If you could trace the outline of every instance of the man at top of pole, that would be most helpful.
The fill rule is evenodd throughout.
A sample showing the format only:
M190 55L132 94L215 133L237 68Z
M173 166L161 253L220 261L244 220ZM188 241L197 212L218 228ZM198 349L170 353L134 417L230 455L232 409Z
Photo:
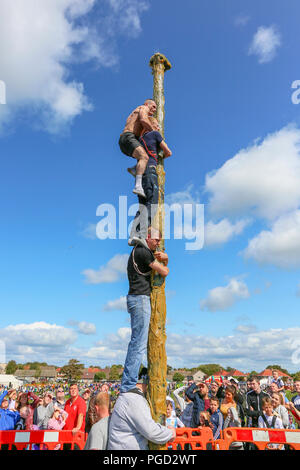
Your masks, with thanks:
M164 158L170 157L172 153L162 136L160 132L160 128L157 119L153 117L148 117L154 129L153 131L149 131L143 127L139 140L146 152L148 157L148 162L142 178L142 187L144 191L145 197L138 196L139 202L139 208L132 225L130 236L128 243L130 245L134 245L139 238L145 239L147 236L147 228L153 223L158 205L159 199L158 177L156 169L158 161L158 155L161 150ZM127 169L132 175L135 171L135 167Z
M156 110L156 103L151 99L147 99L144 104L134 109L127 119L125 127L119 139L119 145L122 152L126 155L137 159L136 172L136 179L135 186L133 193L145 198L146 197L142 185L142 177L147 166L149 157L148 157L147 153L139 140L140 136L145 129L149 131L155 130L154 127L149 118L155 114Z

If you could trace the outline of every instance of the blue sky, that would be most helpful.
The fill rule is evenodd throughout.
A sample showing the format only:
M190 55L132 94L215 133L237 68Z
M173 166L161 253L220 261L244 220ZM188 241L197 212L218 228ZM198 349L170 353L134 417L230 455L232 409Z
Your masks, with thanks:
M117 207L119 195L128 195L128 206L136 201L132 191L133 181L125 170L133 162L118 149L118 137L131 110L152 95L152 77L148 62L153 52L160 51L167 56L173 67L165 76L166 114L165 135L174 155L166 163L166 194L169 201L204 203L206 229L205 247L198 251L186 251L184 241L168 240L165 245L169 256L170 275L167 280L167 360L174 368L212 362L245 370L260 369L271 363L281 364L291 371L299 370L300 329L299 325L300 281L300 133L299 106L292 102L292 83L300 77L297 55L299 4L291 0L288 9L283 1L188 1L183 7L180 1L85 0L44 1L42 5L16 0L18 10L7 0L0 5L0 79L6 83L7 103L0 106L1 180L1 336L6 354L4 360L14 359L21 362L38 359L61 365L74 356L86 364L105 365L124 361L130 332L128 315L124 308L124 297L127 293L126 260L130 250L125 240L100 240L95 237L96 209L100 204L109 203Z

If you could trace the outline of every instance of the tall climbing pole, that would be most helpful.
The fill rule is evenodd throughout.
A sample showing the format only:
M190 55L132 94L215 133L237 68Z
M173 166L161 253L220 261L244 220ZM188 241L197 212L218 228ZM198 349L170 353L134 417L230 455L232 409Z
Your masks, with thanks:
M153 419L161 424L165 424L166 412L166 398L167 384L166 380L167 372L167 359L165 346L166 340L166 333L165 329L166 321L165 279L158 274L153 273L152 277L151 308L151 316L148 340L148 371L149 377L148 398L150 405ZM171 68L171 64L164 55L160 53L156 53L151 57L149 66L152 68L153 80L153 98L157 106L156 117L159 123L162 134L164 138L164 121L165 113L164 106L165 102L164 93L164 73ZM162 234L162 239L160 245L160 250L164 251L165 247L164 236L164 224L165 214L164 207L165 179L164 160L161 154L159 155L157 167L159 194L158 209L155 218L154 226L160 230ZM162 449L166 446L158 446L149 442L150 449Z

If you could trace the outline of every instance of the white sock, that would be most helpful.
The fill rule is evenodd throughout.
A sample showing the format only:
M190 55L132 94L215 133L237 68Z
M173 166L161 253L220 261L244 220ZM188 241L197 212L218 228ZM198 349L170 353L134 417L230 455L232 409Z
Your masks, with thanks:
M141 188L142 186L142 175L136 175L136 180L135 185L136 189L137 187Z

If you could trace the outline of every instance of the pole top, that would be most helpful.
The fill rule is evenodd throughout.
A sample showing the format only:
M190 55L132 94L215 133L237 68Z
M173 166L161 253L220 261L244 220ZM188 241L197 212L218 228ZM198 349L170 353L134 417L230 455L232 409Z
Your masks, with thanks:
M171 64L165 56L159 52L156 52L151 58L149 63L150 67L154 68L155 65L163 63L165 71L171 69Z

